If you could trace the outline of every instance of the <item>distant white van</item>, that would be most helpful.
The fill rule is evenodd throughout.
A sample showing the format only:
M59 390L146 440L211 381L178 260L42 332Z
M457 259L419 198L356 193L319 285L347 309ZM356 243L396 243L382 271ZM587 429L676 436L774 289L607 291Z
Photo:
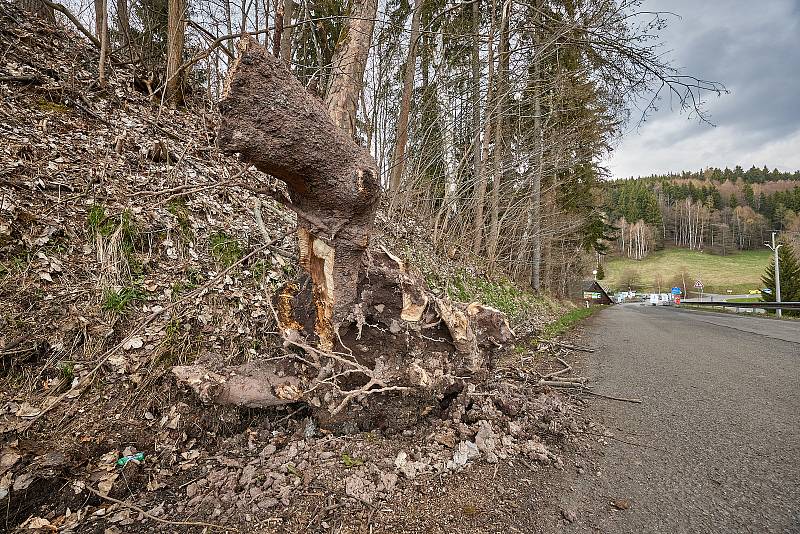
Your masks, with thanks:
M671 303L670 295L665 293L654 293L650 295L649 301L651 305L656 306L661 306L670 305Z

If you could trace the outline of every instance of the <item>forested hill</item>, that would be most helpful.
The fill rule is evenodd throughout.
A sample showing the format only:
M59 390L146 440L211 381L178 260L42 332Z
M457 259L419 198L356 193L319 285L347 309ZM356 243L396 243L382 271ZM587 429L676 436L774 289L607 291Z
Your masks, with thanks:
M732 169L708 168L702 171L650 176L608 182L604 189L606 214L619 230L615 249L620 254L639 259L655 249L670 245L725 254L737 249L741 250L761 247L771 230L784 230L789 238L796 238L800 229L800 171L787 172L752 166L748 171L737 165Z

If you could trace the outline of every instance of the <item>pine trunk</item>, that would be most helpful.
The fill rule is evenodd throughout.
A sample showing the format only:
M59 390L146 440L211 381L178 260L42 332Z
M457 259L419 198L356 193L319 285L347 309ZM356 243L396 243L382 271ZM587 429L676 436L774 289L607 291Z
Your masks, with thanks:
M423 0L416 0L412 17L410 40L409 48L406 60L401 98L400 112L397 123L397 130L395 147L391 170L390 185L390 190L393 196L399 191L405 166L405 153L408 136L408 127L412 94L414 86L414 76L416 68L416 50L419 37L420 17Z
M473 27L472 68L472 98L473 126L475 133L473 148L473 164L475 184L475 211L473 223L473 254L479 255L481 249L484 220L484 208L487 183L486 177L483 167L481 140L481 109L480 96L481 78L480 55L480 2L476 0L472 5ZM492 36L490 31L489 41L491 42ZM493 61L490 54L489 62Z
M182 75L179 70L182 63L185 35L185 19L187 5L185 0L168 0L168 22L166 74L165 99L170 105L178 104L182 99L181 91L182 83Z
M504 114L508 90L509 40L509 15L511 4L510 0L504 4L501 22L499 55L498 60L498 74L495 113L494 149L493 160L493 181L490 214L490 234L487 243L487 254L490 267L495 264L500 231L499 211L500 201L500 191L503 179L504 170L505 148L504 125L505 121Z

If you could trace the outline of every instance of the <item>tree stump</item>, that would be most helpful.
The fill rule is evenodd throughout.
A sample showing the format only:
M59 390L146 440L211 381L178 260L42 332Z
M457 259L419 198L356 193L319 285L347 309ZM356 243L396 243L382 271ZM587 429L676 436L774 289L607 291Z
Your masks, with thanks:
M343 431L376 428L400 429L432 411L462 390L466 381L485 379L493 352L514 336L503 313L477 303L455 304L430 293L421 274L385 249L368 248L380 195L380 185L374 160L330 119L321 101L307 92L285 66L251 38L244 38L239 45L240 55L230 71L220 108L221 120L217 141L226 152L237 153L247 162L287 183L291 207L298 215L299 260L304 273L281 289L275 298L277 321L287 349L278 378L263 379L264 391L253 396L252 380L257 374L249 368L245 378L232 383L231 375L209 373L202 369L180 369L175 375L211 401L242 405L271 405L302 400L309 404L322 425Z

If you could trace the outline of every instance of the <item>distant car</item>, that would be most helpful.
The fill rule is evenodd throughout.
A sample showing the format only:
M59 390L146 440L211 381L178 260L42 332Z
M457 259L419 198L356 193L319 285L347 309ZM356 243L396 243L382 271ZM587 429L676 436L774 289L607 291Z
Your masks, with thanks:
M751 295L760 295L761 293L761 291L757 289L753 289L749 291L750 296Z
M657 294L659 293L654 293L650 295L649 300L650 304L654 306L668 306L673 304L670 298L671 295L665 293Z
M772 290L769 288L762 288L761 293L769 294L770 295L772 294Z

